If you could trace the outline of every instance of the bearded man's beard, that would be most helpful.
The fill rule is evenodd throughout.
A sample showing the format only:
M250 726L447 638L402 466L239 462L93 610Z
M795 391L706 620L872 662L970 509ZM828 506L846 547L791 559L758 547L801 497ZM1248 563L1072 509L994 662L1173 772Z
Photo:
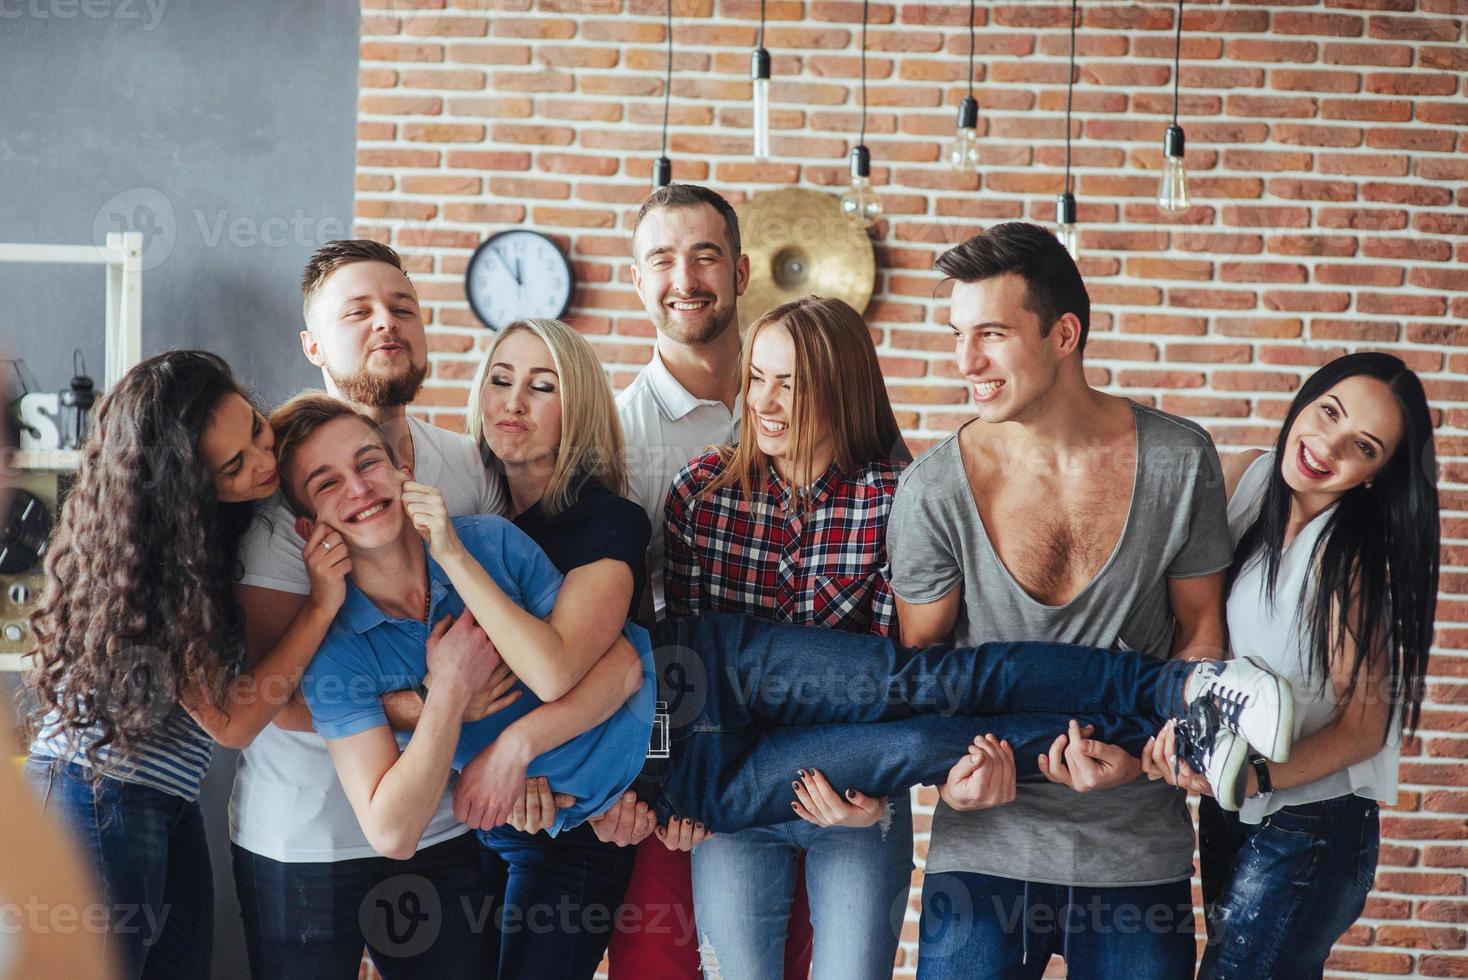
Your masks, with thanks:
M407 368L388 377L372 371L363 363L350 375L338 375L328 366L328 374L343 396L356 403L370 408L386 408L403 406L411 403L421 388L427 373L427 364L420 366L410 364Z

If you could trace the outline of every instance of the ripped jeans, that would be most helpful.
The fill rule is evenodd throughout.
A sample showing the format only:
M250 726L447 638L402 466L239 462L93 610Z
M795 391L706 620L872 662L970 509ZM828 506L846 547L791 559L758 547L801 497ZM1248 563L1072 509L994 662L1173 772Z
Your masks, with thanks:
M670 713L671 751L655 802L661 824L673 817L694 818L718 834L792 820L790 783L800 767L818 767L834 787L855 788L870 796L899 795L915 784L940 784L977 735L992 733L1013 745L1018 778L1040 778L1036 761L1073 718L1096 727L1094 737L1136 753L1167 719L1182 716L1184 683L1197 662L1162 661L1144 654L1044 642L992 643L969 649L905 649L889 638L774 623L751 615L710 614L664 621L655 643L660 691Z
M1198 976L1202 980L1258 980L1275 977L1302 980L1321 977L1332 946L1360 915L1374 880L1379 848L1379 803L1352 795L1319 802L1282 807L1257 825L1245 824L1207 797L1200 802L1199 823L1202 888L1209 940Z

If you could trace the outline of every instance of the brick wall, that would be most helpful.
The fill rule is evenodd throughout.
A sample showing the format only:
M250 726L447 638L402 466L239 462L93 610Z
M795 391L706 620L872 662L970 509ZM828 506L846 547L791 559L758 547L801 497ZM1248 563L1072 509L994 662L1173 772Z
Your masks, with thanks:
M1152 201L1171 100L1174 4L1085 1L1080 31L1074 129L1083 268L1096 306L1087 361L1096 384L1205 423L1224 451L1270 443L1293 389L1313 367L1349 350L1394 351L1422 373L1441 424L1445 546L1439 634L1422 734L1403 751L1401 803L1386 815L1376 893L1331 960L1337 975L1468 976L1468 767L1468 544L1468 1L1456 0L1284 0L1185 4L1181 88L1194 207L1183 222L1161 222ZM649 356L652 331L629 284L627 229L658 153L665 63L664 0L448 0L366 0L363 18L356 213L360 231L404 250L431 316L432 376L420 404L435 423L458 427L476 359L488 339L465 305L461 276L472 248L490 232L520 224L550 233L569 250L580 282L570 318L593 342L620 387ZM966 71L966 2L871 4L869 144L888 219L875 231L878 283L868 312L900 419L919 445L950 431L968 415L930 265L939 250L1005 218L1052 221L1063 150L1068 4L979 3L977 43L984 163L979 179L956 178L941 163ZM732 199L791 183L841 191L858 121L859 2L768 0L775 160L750 161L748 54L756 33L757 0L674 0L676 50L670 147L676 179L710 183ZM915 958L915 917L909 916L898 975L910 977ZM918 817L923 854L931 798Z

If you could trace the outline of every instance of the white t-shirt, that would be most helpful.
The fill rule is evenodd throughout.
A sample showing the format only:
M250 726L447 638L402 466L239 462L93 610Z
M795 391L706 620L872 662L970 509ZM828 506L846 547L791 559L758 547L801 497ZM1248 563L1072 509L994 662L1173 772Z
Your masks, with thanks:
M650 362L617 397L616 404L626 443L629 487L628 497L644 508L652 525L649 571L655 610L660 617L664 608L663 581L665 509L668 490L674 478L693 459L704 454L710 446L737 442L742 401L737 397L732 413L721 401L696 399L671 375L655 348Z
M240 756L230 806L231 841L245 850L279 862L330 862L378 856L365 836L338 779L324 739L313 732L287 731L269 724ZM415 479L440 488L451 516L481 513L502 514L506 504L499 479L488 479L476 446L470 438L409 418L408 423L413 442ZM302 595L309 593L309 578L300 552L304 542L294 530L294 517L278 495L265 503L241 545L240 557L244 567L242 584ZM465 833L468 828L453 818L451 796L447 794L419 842L421 849Z
M1253 656L1290 681L1295 699L1293 739L1297 742L1325 728L1337 718L1340 700L1331 681L1310 668L1309 652L1298 611L1301 592L1307 576L1315 576L1311 558L1334 506L1321 512L1299 532L1280 557L1274 604L1268 600L1261 556L1256 555L1238 575L1226 603L1230 647L1235 656ZM1279 808L1355 795L1393 805L1397 799L1402 715L1395 712L1384 747L1371 758L1323 776L1307 784L1275 790L1271 797L1245 799L1239 815L1243 823L1257 824ZM1235 545L1258 516L1271 472L1278 464L1274 452L1268 452L1252 462L1242 477L1228 506L1229 527Z

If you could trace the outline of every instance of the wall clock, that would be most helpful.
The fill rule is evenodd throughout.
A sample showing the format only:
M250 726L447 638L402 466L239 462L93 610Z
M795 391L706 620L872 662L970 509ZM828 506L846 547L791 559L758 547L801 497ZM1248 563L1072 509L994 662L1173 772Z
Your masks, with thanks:
M553 240L538 232L513 228L494 234L479 245L472 256L466 271L465 289L472 310L478 319L492 330L498 330L521 318L560 318L568 309L575 284L573 270L566 256Z

